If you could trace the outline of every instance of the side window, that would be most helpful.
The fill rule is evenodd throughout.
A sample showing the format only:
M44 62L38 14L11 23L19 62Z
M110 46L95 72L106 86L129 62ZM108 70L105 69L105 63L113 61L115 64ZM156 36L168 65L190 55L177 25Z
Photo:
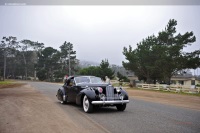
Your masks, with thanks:
M191 80L191 85L195 85L195 80Z
M69 86L71 86L75 85L74 79L71 79L69 83Z
M179 84L184 85L184 81L180 80L179 83Z
M67 86L69 86L70 82L70 80L67 80L65 84Z
M64 85L65 86L69 85L68 84L68 80L65 80Z

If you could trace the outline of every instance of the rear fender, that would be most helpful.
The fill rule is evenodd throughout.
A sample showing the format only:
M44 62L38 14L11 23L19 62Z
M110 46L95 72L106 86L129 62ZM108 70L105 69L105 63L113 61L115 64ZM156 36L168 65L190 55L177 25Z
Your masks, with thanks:
M67 95L66 94L64 87L60 87L62 88L59 88L56 96L57 96L58 100L64 101L63 100L63 95Z
M61 87L60 89L64 95L66 95L66 91L65 91L64 87Z

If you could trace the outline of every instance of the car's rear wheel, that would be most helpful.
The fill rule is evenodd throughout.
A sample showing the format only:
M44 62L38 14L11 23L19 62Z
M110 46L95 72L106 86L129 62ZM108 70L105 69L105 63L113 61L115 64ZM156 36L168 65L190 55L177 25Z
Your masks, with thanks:
M89 113L93 111L93 106L90 102L87 96L85 95L83 99L83 108L84 112Z
M60 101L61 104L66 104L68 102L64 101Z
M117 110L120 111L124 111L126 108L126 104L121 105L120 103L120 105L116 105Z
M65 98L61 90L58 90L57 95L56 95L61 104L66 104L67 102L67 95L65 95Z

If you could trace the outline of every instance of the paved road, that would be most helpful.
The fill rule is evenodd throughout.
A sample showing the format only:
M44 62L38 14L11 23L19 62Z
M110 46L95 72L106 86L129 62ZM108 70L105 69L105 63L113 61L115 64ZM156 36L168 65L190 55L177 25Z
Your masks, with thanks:
M81 125L79 126L85 126L88 124L83 121L86 119L94 122L98 126L105 132L122 133L122 132L127 133L161 133L159 132L166 133L200 133L200 111L192 110L173 106L160 104L159 103L147 102L142 100L134 99L130 99L130 102L124 112L118 112L115 107L106 108L102 108L98 110L91 114L87 114L83 112L82 108L73 104L65 105L61 105L57 100L55 96L58 88L61 86L59 85L50 83L34 82L29 82L30 85L38 90L50 98L55 103L67 113Z

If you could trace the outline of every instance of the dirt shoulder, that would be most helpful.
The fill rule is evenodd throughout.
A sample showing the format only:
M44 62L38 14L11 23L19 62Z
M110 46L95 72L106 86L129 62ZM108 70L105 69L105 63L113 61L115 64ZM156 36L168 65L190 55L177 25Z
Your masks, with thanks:
M142 100L154 102L159 103L173 105L187 108L194 109L200 111L200 97L198 96L182 95L169 93L165 93L156 91L138 90L136 90L126 89L130 97L137 99L142 99Z
M0 89L10 88L19 87L25 85L25 83L17 83L13 82L15 83L5 84L0 84Z
M40 93L29 86L27 85L26 85L22 87L0 89L0 116L1 114L0 121L0 132L5 133L29 133L27 132L36 133L57 133L68 132L73 133L78 132L82 132L74 122L59 108L53 104L52 103L49 99Z

